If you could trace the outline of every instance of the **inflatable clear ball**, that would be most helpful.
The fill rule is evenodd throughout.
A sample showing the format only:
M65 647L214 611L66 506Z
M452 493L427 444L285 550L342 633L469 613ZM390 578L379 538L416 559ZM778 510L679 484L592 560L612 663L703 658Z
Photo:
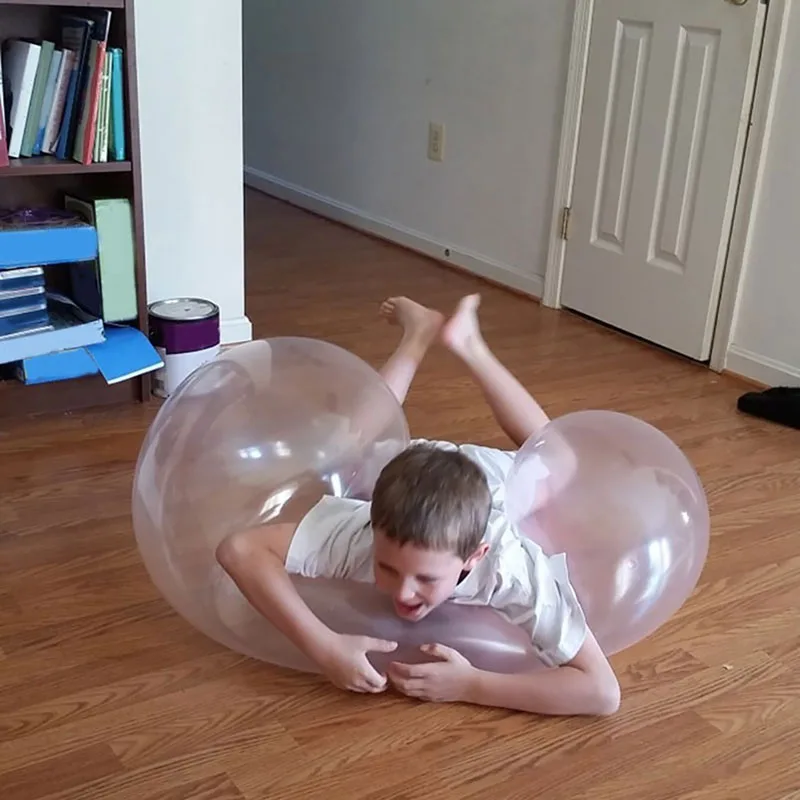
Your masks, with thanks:
M380 375L358 357L328 342L301 338L275 338L238 345L194 371L162 405L142 444L134 477L132 508L135 536L146 570L163 597L188 623L223 646L268 663L315 673L319 668L253 608L216 560L216 548L230 533L272 523L298 522L323 494L369 499L381 469L410 443L404 412ZM394 659L412 663L428 660L418 648L435 641L456 648L480 668L506 672L535 667L539 664L523 632L490 609L445 604L418 625L397 618L391 603L372 583L292 576L295 587L312 612L334 631L396 641L399 647L391 654L369 654L378 670Z
M266 524L298 520L324 495L369 497L382 466L409 444L408 428L402 409L379 375L358 357L332 344L306 338L277 338L250 342L230 349L192 373L162 405L141 447L133 486L132 511L136 542L152 580L169 603L196 628L230 648L259 658L298 667L300 657L255 613L216 562L216 547L229 533ZM320 592L311 586L309 601L327 607L341 600L334 589Z
M623 650L653 633L681 607L697 585L709 550L710 518L705 494L697 474L681 450L662 432L635 417L613 412L587 411L570 414L552 421L520 449L508 477L506 491L509 515L521 531L552 555L566 553L569 574L590 626L607 655Z

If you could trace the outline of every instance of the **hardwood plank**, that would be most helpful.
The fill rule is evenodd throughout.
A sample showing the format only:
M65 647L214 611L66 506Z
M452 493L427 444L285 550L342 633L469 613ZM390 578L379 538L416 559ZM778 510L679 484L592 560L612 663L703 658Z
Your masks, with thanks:
M258 336L297 334L324 338L351 350L377 367L392 349L397 332L376 320L376 308L386 295L406 293L447 310L464 293L481 290L483 329L498 354L554 415L593 406L636 414L671 435L693 461L708 492L713 524L710 556L700 584L688 603L658 633L613 658L624 690L620 714L604 720L536 719L500 710L415 703L391 691L372 698L333 690L321 677L283 670L231 653L192 629L157 595L137 553L130 517L130 487L139 446L159 404L19 421L0 430L0 793L32 800L259 800L263 798L444 798L529 797L797 800L800 713L800 564L796 532L800 511L800 434L736 413L736 397L749 387L570 315L541 308L536 303L254 193L247 193L247 310ZM509 446L478 391L453 357L435 348L421 367L405 410L414 435Z
M62 792L78 789L87 782L119 773L122 767L106 744L97 744L76 751L68 755L57 756L8 771L0 771L0 784L3 800L32 800L45 786L50 790L56 788Z

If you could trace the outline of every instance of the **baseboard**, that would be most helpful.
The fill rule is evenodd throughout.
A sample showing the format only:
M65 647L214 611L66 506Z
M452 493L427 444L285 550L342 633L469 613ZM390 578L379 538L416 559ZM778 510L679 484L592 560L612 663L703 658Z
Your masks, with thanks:
M742 377L768 387L777 386L800 386L800 369L739 347L731 344L728 351L725 367L725 371Z
M252 325L247 315L232 319L223 319L220 324L221 344L226 345L249 341L252 339Z
M544 277L537 275L531 276L523 275L510 266L452 244L437 241L423 233L410 229L288 182L246 165L244 169L244 181L247 186L327 218L464 270L493 282L536 298L541 298L544 286Z

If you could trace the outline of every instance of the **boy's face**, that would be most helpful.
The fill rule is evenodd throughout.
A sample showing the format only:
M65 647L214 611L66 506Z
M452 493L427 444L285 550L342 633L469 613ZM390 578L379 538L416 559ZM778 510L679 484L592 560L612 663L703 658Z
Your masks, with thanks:
M450 597L463 571L470 571L488 550L488 545L482 545L466 562L452 552L428 550L408 544L401 546L375 530L374 537L374 573L377 588L392 597L395 611L400 618L415 622L421 620L432 610Z

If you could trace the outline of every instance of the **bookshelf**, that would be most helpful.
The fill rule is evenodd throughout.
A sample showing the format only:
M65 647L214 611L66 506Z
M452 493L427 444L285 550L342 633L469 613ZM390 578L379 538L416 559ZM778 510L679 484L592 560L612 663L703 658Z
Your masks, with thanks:
M64 194L128 197L131 201L134 229L136 289L138 305L138 327L147 333L146 275L141 175L134 16L134 0L0 0L0 38L48 39L59 42L59 14L91 8L111 10L112 16L107 47L122 47L125 94L126 160L86 164L46 156L12 159L9 167L0 167L0 208L51 205L62 208ZM133 402L147 402L150 397L150 378L146 375L110 386L99 376L30 386L11 380L0 380L0 429L11 420L33 414L58 413ZM49 275L53 274L58 268L49 268Z

